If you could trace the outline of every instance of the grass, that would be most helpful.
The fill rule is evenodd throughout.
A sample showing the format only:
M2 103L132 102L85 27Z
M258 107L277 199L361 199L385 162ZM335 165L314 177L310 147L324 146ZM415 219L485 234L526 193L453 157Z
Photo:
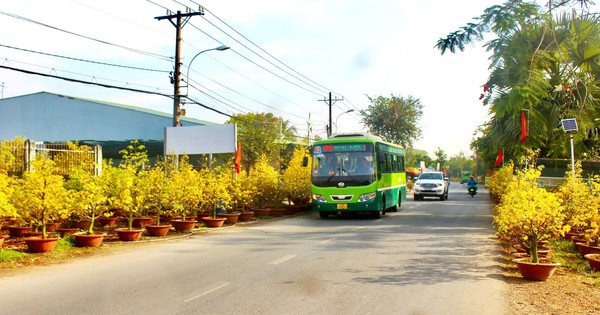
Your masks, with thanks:
M29 256L31 254L29 254L19 251L7 249L1 249L0 252L0 262L8 262L23 259Z
M568 240L560 240L558 241L551 241L550 243L553 250L551 253L552 260L561 264L562 269L563 268L569 269L581 275L584 282L597 287L600 287L600 272L596 272L591 269L587 260L580 256L580 255L572 241Z

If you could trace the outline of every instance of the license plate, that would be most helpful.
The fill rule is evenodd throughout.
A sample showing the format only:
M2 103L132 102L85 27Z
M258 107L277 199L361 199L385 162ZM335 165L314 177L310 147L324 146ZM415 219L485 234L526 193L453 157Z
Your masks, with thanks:
M337 204L337 209L340 210L346 210L347 208L347 204Z

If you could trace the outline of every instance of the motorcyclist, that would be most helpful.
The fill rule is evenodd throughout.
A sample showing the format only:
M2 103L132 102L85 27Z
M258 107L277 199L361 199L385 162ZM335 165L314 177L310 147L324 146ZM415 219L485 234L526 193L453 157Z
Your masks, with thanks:
M470 178L467 183L467 189L470 194L471 190L474 190L474 193L471 195L474 195L477 191L477 182L472 175Z
M467 183L467 186L477 186L477 182L472 175L471 177L470 175L470 178Z

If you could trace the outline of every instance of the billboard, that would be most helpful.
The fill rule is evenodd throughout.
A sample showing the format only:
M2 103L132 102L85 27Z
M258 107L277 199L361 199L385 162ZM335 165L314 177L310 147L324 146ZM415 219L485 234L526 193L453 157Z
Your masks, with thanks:
M165 155L175 155L188 154L186 155L202 154L235 153L236 149L237 129L235 124L226 124L222 125L189 126L181 127L165 127Z

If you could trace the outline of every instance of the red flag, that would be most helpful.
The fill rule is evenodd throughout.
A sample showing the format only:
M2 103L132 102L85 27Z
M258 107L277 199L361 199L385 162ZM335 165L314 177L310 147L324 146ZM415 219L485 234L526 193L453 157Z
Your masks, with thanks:
M235 154L235 158L234 160L236 172L237 173L239 174L241 170L241 159L242 151L241 142L238 141L237 149Z
M522 132L521 139L521 144L524 144L528 135L527 130L527 123L524 110L523 112L522 110L521 121Z
M498 154L496 161L494 165L494 167L499 167L497 166L501 165L504 160L503 152L502 149L499 149Z

